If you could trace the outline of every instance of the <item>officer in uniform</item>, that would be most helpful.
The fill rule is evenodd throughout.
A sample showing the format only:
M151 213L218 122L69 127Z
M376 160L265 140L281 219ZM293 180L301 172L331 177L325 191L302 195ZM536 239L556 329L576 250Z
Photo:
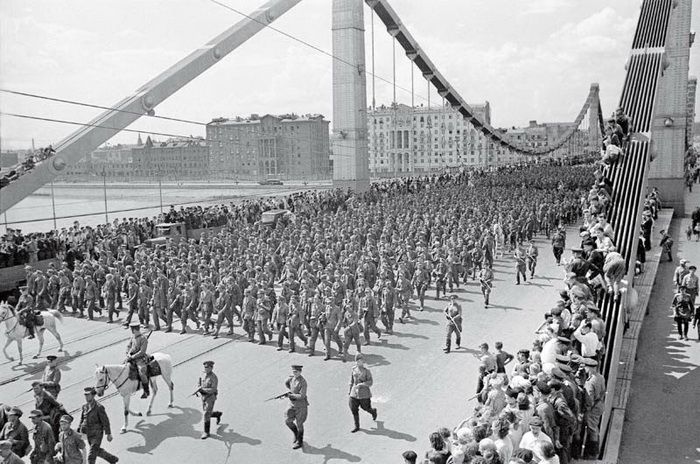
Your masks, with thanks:
M207 439L210 435L210 422L212 416L217 420L217 426L221 420L222 412L213 410L218 393L218 378L213 371L214 361L205 361L203 364L204 368L204 372L198 380L198 389L196 393L201 395L203 411L204 411L204 431L200 439Z
M377 414L377 408L372 408L371 401L371 393L370 388L373 383L372 375L370 370L364 366L364 355L358 352L355 357L356 363L352 370L349 386L349 404L354 420L354 428L350 433L354 433L360 430L359 411L360 407L367 412L372 415L373 420L376 420Z
M307 397L307 381L302 375L302 365L292 365L292 375L284 382L289 391L288 396L290 403L285 413L285 422L288 428L293 432L295 440L292 448L297 449L302 448L304 436L304 423L307 418L309 403Z
M149 383L147 375L147 356L148 341L146 337L144 337L140 331L140 324L138 323L131 324L132 336L128 344L126 351L126 362L133 362L137 368L142 385L143 390L142 399L147 398L149 394Z
M61 373L57 366L57 356L53 355L47 356L48 363L44 370L41 381L42 385L45 389L48 392L55 398L57 398L61 390L60 382L61 380Z
M20 288L21 294L17 303L15 310L18 316L23 322L26 327L29 334L29 339L34 339L34 327L35 323L34 316L34 298L29 294L27 286L21 286Z
M10 442L12 451L21 458L25 455L30 445L28 429L19 419L22 415L22 411L16 407L12 407L7 414L8 420L5 424L0 432L0 440L6 440Z
M583 362L585 371L587 377L584 384L584 419L586 435L585 450L583 459L598 459L600 435L600 420L603 413L605 402L606 385L604 377L598 371L598 364L596 360L588 358L584 358Z
M456 344L457 348L460 348L461 342L462 318L462 311L461 307L457 302L457 295L453 293L450 297L450 302L445 308L444 313L447 319L446 334L446 344L444 350L445 353L449 353L451 348L451 337L452 333L455 333L456 339Z
M80 422L78 428L78 432L85 434L89 445L88 460L88 464L94 464L98 456L113 464L118 462L118 458L104 450L101 446L102 440L105 435L108 442L112 441L110 422L103 405L99 403L95 400L96 391L94 387L85 387L84 392L86 403L82 406Z

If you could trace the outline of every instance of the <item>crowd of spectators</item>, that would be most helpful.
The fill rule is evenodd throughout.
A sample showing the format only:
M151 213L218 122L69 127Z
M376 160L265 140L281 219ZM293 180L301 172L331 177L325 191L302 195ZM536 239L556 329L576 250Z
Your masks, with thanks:
M4 187L14 180L15 180L30 171L34 169L36 165L42 162L55 154L56 152L50 144L47 148L40 149L23 161L12 167L0 169L0 188Z

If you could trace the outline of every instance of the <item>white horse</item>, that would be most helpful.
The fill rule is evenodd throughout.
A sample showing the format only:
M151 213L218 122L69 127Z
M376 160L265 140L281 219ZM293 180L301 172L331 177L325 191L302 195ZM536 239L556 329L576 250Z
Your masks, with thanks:
M130 414L141 418L143 413L130 411L129 406L131 397L138 389L139 384L137 380L129 379L129 368L128 364L122 364L120 365L110 365L96 366L95 376L96 380L96 389L98 396L102 396L111 383L113 383L122 397L124 406L124 424L120 432L125 433L128 426L128 417ZM162 377L170 391L170 400L167 408L173 408L173 394L174 384L172 381L173 368L171 359L169 355L161 353L154 353L153 356L160 366ZM155 377L151 377L149 381L151 393L146 415L151 415L152 406L158 390Z
M5 322L7 340L3 348L4 355L10 362L15 360L8 355L6 349L13 341L17 344L19 355L19 365L23 363L22 339L28 335L26 327L20 323L19 318L12 306L4 302L0 302L0 323ZM59 352L63 352L63 342L57 329L56 320L60 321L64 320L62 314L56 310L49 310L40 312L43 319L43 325L34 327L39 343L39 348L37 354L32 357L36 360L41 354L44 342L44 330L48 330L56 339L59 343Z

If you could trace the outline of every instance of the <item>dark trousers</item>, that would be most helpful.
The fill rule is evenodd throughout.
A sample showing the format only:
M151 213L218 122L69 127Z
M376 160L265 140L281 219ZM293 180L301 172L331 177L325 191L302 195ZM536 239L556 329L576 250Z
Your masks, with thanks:
M305 345L308 343L308 340L304 334L301 326L297 323L291 323L289 326L289 336L288 334L289 342L289 351L291 352L295 351L295 337L299 337Z
M562 255L563 253L563 248L561 247L553 247L553 253L557 264L560 264Z
M95 436L87 436L88 446L88 464L95 464L97 457L99 457L111 463L115 463L118 461L117 457L109 453L102 448L101 449L101 444L103 437L102 433L101 435Z
M451 344L452 334L455 333L455 340L458 347L461 345L461 325L457 325L449 321L446 327L446 335L445 348L448 352L451 348Z
M689 320L684 318L677 318L676 320L678 333L680 337L685 337L687 338L689 327Z
M435 298L438 299L440 298L440 290L442 290L443 297L446 293L446 281L447 280L443 279L442 280L438 279L437 281L436 279L436 294Z
M516 267L516 283L520 284L521 275L523 280L523 281L527 282L526 274L526 270L525 265L519 265L517 266Z
M349 406L351 410L355 424L355 426L359 428L359 409L361 408L374 417L376 410L372 408L371 403L371 398L365 398L361 399L350 397L349 400Z

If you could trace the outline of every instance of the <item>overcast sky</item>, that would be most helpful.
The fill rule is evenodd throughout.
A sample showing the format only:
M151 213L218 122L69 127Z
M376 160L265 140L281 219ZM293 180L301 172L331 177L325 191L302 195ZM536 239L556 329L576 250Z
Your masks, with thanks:
M542 122L573 121L593 82L600 82L603 111L609 115L618 101L641 0L391 0L391 4L419 44L459 93L470 103L491 102L493 124L498 127L523 126L532 118ZM242 18L210 0L0 0L0 86L4 88L109 107ZM156 114L208 123L213 117L273 113L322 113L330 120L332 112L331 58L267 28L156 108ZM304 0L272 25L324 50L331 51L331 0ZM55 143L75 130L74 126L0 116L1 149L29 147L33 137L38 147ZM1 111L82 122L87 122L101 111L0 93ZM205 135L204 126L142 118L130 127L146 134L153 131L181 135ZM376 75L392 80L391 38L377 18L375 22ZM397 46L397 86L411 87L410 64ZM264 0L219 0L249 14ZM391 103L392 86L377 79L377 105ZM416 104L426 103L427 83L415 73ZM370 10L365 6L367 66L370 71ZM691 76L700 74L698 44L691 51ZM112 142L135 142L136 134L122 132ZM410 93L397 89L397 101L410 104ZM693 29L700 30L700 14L695 11ZM368 102L371 102L371 78L368 78ZM434 92L430 100L439 101Z

